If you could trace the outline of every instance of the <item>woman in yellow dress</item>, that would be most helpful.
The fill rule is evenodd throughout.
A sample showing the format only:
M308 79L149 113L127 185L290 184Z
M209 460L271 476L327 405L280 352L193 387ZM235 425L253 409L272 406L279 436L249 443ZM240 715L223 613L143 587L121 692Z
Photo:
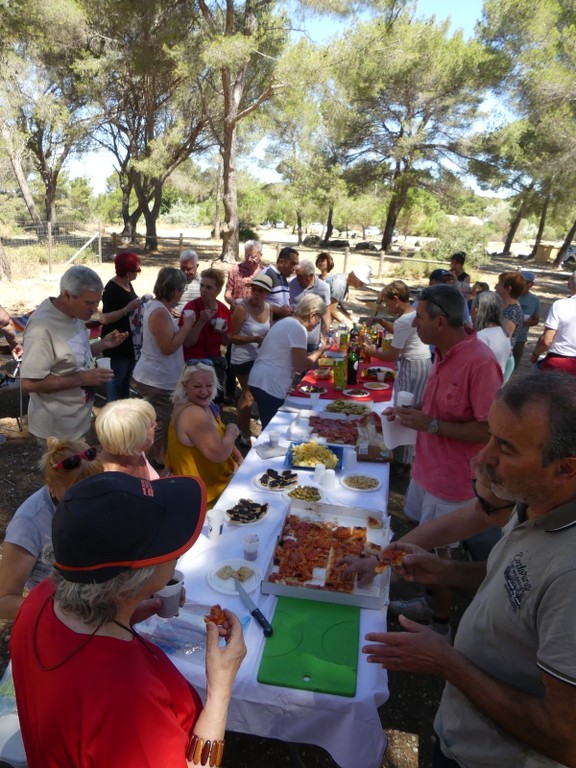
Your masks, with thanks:
M200 477L206 486L208 506L212 505L227 486L234 472L242 461L242 456L234 444L239 432L238 427L234 424L225 425L220 418L218 406L212 401L216 395L218 384L215 370L210 360L189 360L177 384L173 395L174 409L168 433L168 447L166 455L166 465L174 475L188 475Z

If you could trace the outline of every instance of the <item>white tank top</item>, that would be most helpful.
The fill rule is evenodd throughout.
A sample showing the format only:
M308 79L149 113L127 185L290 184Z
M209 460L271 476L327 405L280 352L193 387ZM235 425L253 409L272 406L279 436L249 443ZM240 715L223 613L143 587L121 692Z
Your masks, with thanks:
M270 329L270 310L268 304L268 316L265 322L257 322L250 313L250 307L245 301L241 301L246 310L247 315L238 335L245 336L260 336L264 337ZM255 359L258 353L258 347L256 343L250 343L246 344L232 344L231 353L231 363L236 365L251 361Z
M164 390L173 391L184 367L184 361L183 352L181 347L168 356L162 353L154 336L149 327L149 319L153 311L159 309L167 314L177 331L177 321L163 304L155 299L145 305L143 320L143 341L141 354L135 367L133 376L136 381Z

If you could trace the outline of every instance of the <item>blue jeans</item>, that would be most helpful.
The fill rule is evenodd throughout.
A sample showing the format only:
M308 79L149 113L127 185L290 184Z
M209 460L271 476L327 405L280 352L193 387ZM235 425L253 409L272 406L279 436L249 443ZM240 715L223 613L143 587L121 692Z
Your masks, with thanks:
M274 397L259 388L250 386L250 390L257 404L262 427L264 430L272 419L284 401L284 399Z
M106 394L108 402L120 399L125 399L130 397L130 383L132 372L135 366L135 360L130 358L111 358L111 367L115 377L106 386Z

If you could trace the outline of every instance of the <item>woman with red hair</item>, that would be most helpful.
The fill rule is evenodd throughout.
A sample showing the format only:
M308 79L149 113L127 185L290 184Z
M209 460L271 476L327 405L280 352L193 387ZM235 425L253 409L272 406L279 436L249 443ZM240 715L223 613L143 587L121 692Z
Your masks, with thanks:
M101 320L103 324L102 337L114 330L129 333L125 341L117 347L104 353L111 358L111 366L115 377L107 385L107 401L129 398L130 394L129 384L136 361L139 355L142 342L142 322L141 303L131 283L141 271L140 260L137 254L130 252L122 252L117 254L114 260L116 275L105 286L102 298L102 308Z

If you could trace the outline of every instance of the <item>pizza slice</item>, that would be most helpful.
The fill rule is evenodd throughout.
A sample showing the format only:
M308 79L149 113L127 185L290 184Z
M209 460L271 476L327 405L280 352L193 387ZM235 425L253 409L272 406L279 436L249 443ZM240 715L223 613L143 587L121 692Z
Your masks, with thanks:
M210 623L214 623L217 627L223 626L226 618L225 614L219 603L212 606L208 615L204 616L204 620L206 624Z
M399 550L391 550L382 555L386 558L386 562L380 561L377 564L375 568L375 573L381 573L390 567L397 567L402 566L406 552Z

